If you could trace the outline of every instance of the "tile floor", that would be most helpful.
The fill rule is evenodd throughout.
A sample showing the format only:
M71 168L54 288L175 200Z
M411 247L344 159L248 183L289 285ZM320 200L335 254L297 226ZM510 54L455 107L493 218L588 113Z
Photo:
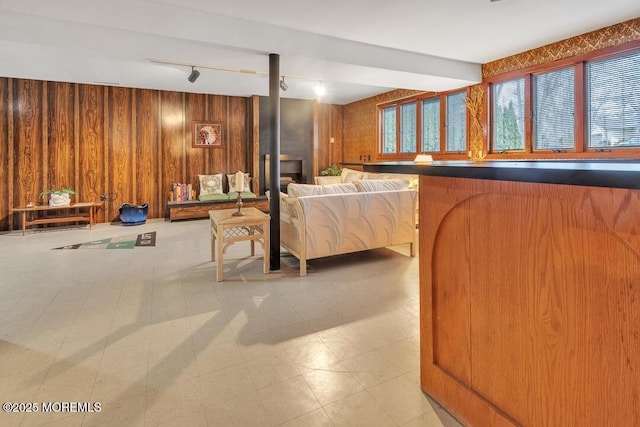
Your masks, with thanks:
M39 413L0 413L1 426L460 426L451 416L421 392L419 386L418 259L407 257L408 246L310 261L308 277L298 277L298 260L283 252L280 271L263 276L261 258L250 258L248 243L232 245L225 256L225 281L215 282L215 266L210 260L208 220L169 223L157 219L135 227L105 224L72 229L0 234L0 398L1 402L38 402ZM114 250L97 249L55 250L51 248L106 238L133 235L148 231L157 231L157 246ZM101 412L42 412L42 402L100 402Z

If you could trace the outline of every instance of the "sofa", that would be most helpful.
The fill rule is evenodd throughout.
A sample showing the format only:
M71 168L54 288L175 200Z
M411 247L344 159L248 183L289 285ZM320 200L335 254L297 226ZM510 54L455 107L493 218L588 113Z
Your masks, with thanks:
M415 213L417 198L417 190L408 189L409 181L402 179L388 180L357 180L353 182L323 185L289 184L288 194L280 193L280 243L287 251L300 260L300 276L306 276L306 260L403 244L410 244L410 256L415 256L416 246L416 230Z

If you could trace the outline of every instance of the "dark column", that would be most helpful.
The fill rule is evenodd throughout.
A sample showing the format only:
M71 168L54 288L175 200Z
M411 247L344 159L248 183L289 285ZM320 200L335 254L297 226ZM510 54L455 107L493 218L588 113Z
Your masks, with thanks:
M269 109L270 139L269 150L270 160L269 164L270 212L271 217L270 226L270 270L280 270L280 207L279 203L280 199L280 116L280 91L279 82L280 78L279 63L279 54L269 54Z

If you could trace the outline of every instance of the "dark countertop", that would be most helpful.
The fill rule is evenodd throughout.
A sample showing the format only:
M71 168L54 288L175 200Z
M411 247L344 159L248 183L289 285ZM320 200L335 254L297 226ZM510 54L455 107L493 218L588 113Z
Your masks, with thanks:
M619 188L640 189L640 160L626 159L599 159L595 160L532 160L504 161L435 161L428 163L416 163L412 161L397 162L367 163L362 166L365 172L414 174L436 176L542 183Z

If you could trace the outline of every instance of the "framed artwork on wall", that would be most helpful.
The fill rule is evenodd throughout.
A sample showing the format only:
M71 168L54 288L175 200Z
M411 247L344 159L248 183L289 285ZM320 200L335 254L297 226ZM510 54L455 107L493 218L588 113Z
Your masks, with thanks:
M192 147L197 148L222 148L224 145L223 121L194 121L192 127L193 136Z

